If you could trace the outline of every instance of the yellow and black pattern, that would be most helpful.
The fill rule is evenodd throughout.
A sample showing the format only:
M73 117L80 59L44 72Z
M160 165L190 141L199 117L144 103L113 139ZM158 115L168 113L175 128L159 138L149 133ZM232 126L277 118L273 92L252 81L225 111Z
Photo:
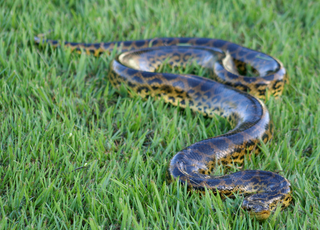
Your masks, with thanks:
M203 191L207 188L224 196L230 197L237 193L244 194L243 208L258 219L263 220L269 217L270 213L279 205L283 208L287 207L291 200L291 186L289 181L276 173L257 170L248 170L218 177L210 175L217 164L230 165L234 163L243 163L246 152L258 152L257 144L261 141L266 142L272 138L273 127L268 110L261 100L268 95L280 96L284 85L288 80L285 69L279 61L268 55L222 40L203 38L156 38L144 40L90 44L65 42L64 45L74 50L83 51L97 55L103 52L111 52L114 48L123 52L112 61L108 77L114 87L119 87L122 83L126 84L143 97L148 95L162 98L167 102L184 107L188 106L193 110L210 117L217 115L224 117L234 126L233 130L225 134L197 142L177 153L170 162L168 170L170 178L177 179L182 183L187 183L188 187L194 190ZM155 72L165 61L172 66L184 66L193 62L208 70L211 75L212 79L186 74L188 75ZM61 45L58 41L43 40L53 46ZM249 67L258 77L247 77ZM43 43L41 39L35 37L35 43Z

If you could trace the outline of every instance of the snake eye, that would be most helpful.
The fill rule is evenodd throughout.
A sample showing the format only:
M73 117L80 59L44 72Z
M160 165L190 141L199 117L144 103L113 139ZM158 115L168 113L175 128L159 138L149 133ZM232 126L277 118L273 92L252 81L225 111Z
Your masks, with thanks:
M245 209L250 212L252 210L251 207L249 207L247 208Z

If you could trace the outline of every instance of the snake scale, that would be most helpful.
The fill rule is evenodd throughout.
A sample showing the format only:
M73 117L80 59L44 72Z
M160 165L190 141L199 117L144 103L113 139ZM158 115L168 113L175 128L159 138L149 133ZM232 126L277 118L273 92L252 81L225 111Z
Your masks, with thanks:
M207 189L220 194L224 197L231 197L238 193L245 196L241 207L259 220L266 220L278 205L283 209L289 205L291 200L291 185L288 180L274 172L255 170L247 170L221 176L215 176L211 175L217 164L230 165L243 162L246 154L259 151L258 145L261 140L265 143L271 139L273 131L273 127L268 110L262 101L267 95L273 95L277 97L281 95L284 85L288 80L287 74L281 62L266 54L223 40L204 38L156 38L136 41L122 41L92 44L65 42L64 46L80 52L92 53L96 55L116 49L123 52L111 62L108 77L114 87L119 87L123 82L143 97L150 96L163 98L167 102L184 108L188 106L191 109L209 117L217 115L224 117L231 123L233 129L225 134L197 142L180 151L171 159L168 169L168 173L171 179L179 180L182 184L186 183L190 189L203 192ZM189 63L195 62L210 73L211 79L188 74L159 73L155 71L165 62L174 67L178 66L183 67ZM35 42L39 44L45 42L54 47L63 44L54 40L45 40L35 37ZM249 65L257 77L248 77Z

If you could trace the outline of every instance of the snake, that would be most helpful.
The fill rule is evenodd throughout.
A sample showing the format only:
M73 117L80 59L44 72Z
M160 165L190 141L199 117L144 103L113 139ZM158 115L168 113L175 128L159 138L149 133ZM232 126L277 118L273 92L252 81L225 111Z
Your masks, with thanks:
M177 180L182 184L186 184L189 190L200 192L210 191L214 194L219 193L222 198L229 197L234 198L236 194L242 194L244 198L241 206L251 217L261 221L266 220L279 206L281 210L289 206L292 199L292 190L290 182L282 176L274 172L258 170L245 170L219 176L212 175L219 165L230 167L235 164L242 164L247 155L260 153L259 143L266 143L272 138L274 126L269 113L263 100L271 95L277 97L281 96L284 86L288 81L288 75L282 63L277 59L266 54L225 40L206 38L158 38L130 41L123 41L92 43L63 42L35 37L35 44L47 44L53 47L63 46L79 52L83 52L97 56L105 52L109 54L114 51L120 53L111 61L108 75L108 79L115 88L125 85L142 97L150 96L161 99L176 106L183 108L189 107L193 111L198 112L207 117L219 116L225 118L231 125L233 129L226 133L197 142L176 153L170 161L168 168L169 181ZM192 74L186 74L164 73L157 71L165 62L172 67L184 68L191 63L195 63L208 72L209 77L202 77ZM250 71L255 75L250 77Z

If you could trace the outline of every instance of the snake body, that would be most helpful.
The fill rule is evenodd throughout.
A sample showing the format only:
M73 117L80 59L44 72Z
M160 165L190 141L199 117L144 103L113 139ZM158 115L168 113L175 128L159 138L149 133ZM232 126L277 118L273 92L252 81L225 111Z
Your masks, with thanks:
M246 170L222 176L210 176L217 164L230 165L234 163L243 163L246 154L259 151L257 146L261 140L265 143L272 138L273 127L268 110L261 100L268 95L280 96L284 85L289 79L281 62L266 54L246 48L236 44L222 40L205 38L157 38L143 40L89 44L65 42L64 45L74 50L90 53L97 55L104 52L110 52L115 49L123 51L110 63L109 79L114 87L119 87L123 82L143 97L148 95L163 98L166 102L183 107L188 107L209 117L217 115L224 117L231 123L234 128L225 134L197 142L180 151L171 159L168 169L169 177L187 184L190 189L201 191L210 190L214 193L219 193L223 196L231 197L238 193L245 195L245 197L241 207L260 220L265 220L278 205L283 209L289 205L291 200L291 185L289 181L276 173L258 170ZM210 72L212 79L186 74L159 73L155 72L164 62L168 62L171 66L184 66L188 63L195 62ZM248 64L259 77L246 77ZM50 40L43 40L53 46L61 45L58 41ZM35 38L35 43L42 43L43 39Z

